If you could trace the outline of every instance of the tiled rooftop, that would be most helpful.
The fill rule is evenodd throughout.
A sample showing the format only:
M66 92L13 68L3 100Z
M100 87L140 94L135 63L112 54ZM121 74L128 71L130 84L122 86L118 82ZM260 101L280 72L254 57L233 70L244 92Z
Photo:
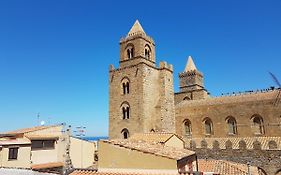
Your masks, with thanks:
M177 173L165 173L161 172L157 173L158 172L150 172L152 173L146 172L137 172L140 170L136 170L136 172L98 172L95 170L77 170L73 171L70 175L180 175Z
M225 175L247 175L248 173L248 169L247 165L232 162L223 160L207 160L199 159L198 161L199 171L202 172L212 172L216 174ZM138 169L134 170L130 169L130 172L121 172L118 170L115 172L98 172L95 170L86 169L82 170L76 170L69 175L180 175L180 173L162 172L142 172L142 171ZM257 167L250 166L250 170L252 175L258 175L258 171Z
M45 173L35 172L31 170L17 169L12 169L0 168L0 174L3 175L55 175L57 174Z
M170 159L179 160L185 157L187 157L195 154L195 152L185 149L170 147L157 143L149 143L144 141L128 140L103 140L103 142L107 143L121 147L125 148L142 152L152 154L158 156L165 157Z
M176 134L168 133L137 133L133 135L128 139L133 140L140 140L152 143L154 142L157 143L164 143L168 140L173 136Z
M46 169L53 168L61 167L64 166L64 163L60 162L50 162L52 163L39 164L35 164L30 167L34 170Z
M23 134L31 132L45 129L57 126L60 126L58 125L52 125L48 126L37 126L29 128L25 128L12 131L10 131L3 134Z
M199 170L203 172L213 172L222 175L247 175L248 173L248 169L247 165L243 164L240 164L232 162L221 160L204 160L200 159L199 161L198 159ZM256 167L251 167L250 170L252 175L258 175L258 171Z

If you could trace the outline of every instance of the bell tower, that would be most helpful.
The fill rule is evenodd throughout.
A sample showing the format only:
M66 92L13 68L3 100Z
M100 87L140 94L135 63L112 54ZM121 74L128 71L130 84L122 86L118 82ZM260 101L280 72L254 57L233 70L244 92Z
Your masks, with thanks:
M137 19L134 24L130 30L125 38L121 38L120 43L120 67L125 67L129 65L136 64L145 61L147 64L155 66L155 45L153 40L151 37L147 36L141 25Z
M179 74L180 86L179 85L180 90L181 91L175 94L175 98L176 104L182 101L183 100L192 100L203 99L207 97L208 95L207 91L204 87L204 79L203 74L199 71L197 69L193 61L193 59L190 55L188 58L188 60L186 66L183 72Z
M159 67L156 66L155 49L155 44L152 38L147 35L146 34L138 20L137 20L132 27L127 35L120 39L120 54L119 67L115 68L111 64L109 72L109 138L112 139L121 138L125 139L131 137L129 136L135 133L164 132L175 133L175 119L174 98L173 75L173 66L161 61Z

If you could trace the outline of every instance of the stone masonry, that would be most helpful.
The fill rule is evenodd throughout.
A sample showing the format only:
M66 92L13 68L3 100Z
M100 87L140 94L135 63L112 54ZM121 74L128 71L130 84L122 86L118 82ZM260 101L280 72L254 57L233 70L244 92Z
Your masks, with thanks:
M281 99L276 99L281 90L273 87L260 91L249 91L242 93L233 93L217 97L211 97L204 86L204 74L197 69L191 56L189 57L186 67L183 72L179 73L180 87L180 92L174 93L173 78L173 66L161 61L159 67L156 66L155 48L155 44L152 38L147 35L137 20L125 38L121 38L120 43L120 58L119 67L115 68L111 64L109 72L109 86L110 90L109 101L109 139L122 138L126 138L135 133L162 132L176 133L186 141L188 147L195 150L200 158L207 158L231 160L240 163L246 163L251 160L252 164L259 167L263 174L276 175L281 175L281 159L280 155L281 145L281 104L277 103ZM248 149L237 146L242 140L251 145ZM210 144L207 139L215 139L214 147L210 148ZM189 143L195 143L201 141L194 147L190 147ZM236 148L229 149L230 141ZM262 149L255 145L265 145Z
M175 132L175 120L173 78L173 67L165 62L160 62L160 66L156 68L155 61L155 45L153 40L147 36L137 20L126 37L121 39L120 44L120 63L119 68L115 69L111 64L110 69L110 78L109 76L110 92L109 129L109 137L110 139L126 137L135 133L154 132ZM124 86L123 82L125 82L125 91Z

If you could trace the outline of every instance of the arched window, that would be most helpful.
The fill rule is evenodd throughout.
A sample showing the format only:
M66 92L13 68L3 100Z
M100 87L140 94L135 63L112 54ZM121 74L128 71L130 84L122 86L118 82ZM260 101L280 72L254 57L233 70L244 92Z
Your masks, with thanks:
M123 137L123 139L128 139L129 137L129 133L128 129L124 128L121 132L121 133Z
M261 135L259 134L264 134L264 126L262 117L259 115L255 115L257 114L253 115L251 121L252 119L252 127L254 134Z
M184 120L183 124L184 128L183 126L184 130L184 135L190 136L191 135L191 131L192 127L191 129L191 124L190 120L186 119L187 120Z
M268 145L269 149L277 149L278 148L277 143L273 140L272 140L268 142Z
M234 135L237 134L237 124L235 118L231 116L229 116L228 118L227 116L226 122L227 120L228 130L228 134Z
M122 92L125 96L125 94L129 94L130 90L130 81L126 76L124 79L123 77L121 84L122 82Z
M239 149L242 150L247 148L247 144L246 143L244 140L240 140L238 144L239 145Z
M210 118L206 118L202 121L204 122L205 130L205 134L208 135L212 135L213 133L213 126L212 122Z
M151 50L149 46L150 45L145 45L145 57L146 59L150 59L151 55Z
M127 49L127 58L131 59L129 58L131 58L131 53L130 49Z
M121 106L122 118L123 120L131 118L130 117L130 107L128 103L126 102L124 102Z
M132 44L130 44L126 47L127 57L129 59L130 59L134 57L134 48Z

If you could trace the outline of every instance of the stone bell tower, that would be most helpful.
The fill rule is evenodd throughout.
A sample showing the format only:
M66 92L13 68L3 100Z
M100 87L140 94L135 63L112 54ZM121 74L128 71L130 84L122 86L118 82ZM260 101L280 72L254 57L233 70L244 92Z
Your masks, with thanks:
M109 72L109 125L109 139L122 138L126 138L135 133L160 132L175 132L175 117L174 100L173 77L173 70L172 65L170 65L165 62L161 62L159 67L156 66L155 49L155 44L152 38L147 35L144 31L138 20L137 20L132 27L127 35L120 40L120 56L119 67L115 68L111 64Z
M192 100L203 99L207 97L208 95L207 91L204 87L204 83L203 74L199 71L197 69L195 65L191 56L189 56L188 59L186 66L184 70L184 71L179 74L180 86L179 85L180 91L181 92L176 93L175 96L175 100L176 104L184 100Z

